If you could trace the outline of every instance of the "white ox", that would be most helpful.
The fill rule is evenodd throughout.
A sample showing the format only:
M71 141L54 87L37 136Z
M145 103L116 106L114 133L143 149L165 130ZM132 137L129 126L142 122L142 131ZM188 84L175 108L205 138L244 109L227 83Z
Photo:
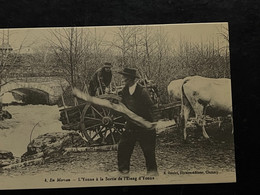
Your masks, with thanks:
M202 76L191 76L193 77L188 77L184 79L181 92L181 99L182 103L181 116L183 124L184 141L187 137L186 129L187 121L189 117L191 111L194 111L196 119L197 124L202 127L202 133L205 138L209 138L209 137L205 129L206 120L205 119L206 114L214 117L231 115L231 121L232 119L232 108L231 85L231 79L221 78L217 79L201 77ZM232 132L233 134L233 127Z
M179 101L181 100L182 86L184 79L179 79L171 81L167 87L167 91L170 99L170 101Z
M171 102L181 101L182 86L184 79L179 79L171 81L167 87L167 90L170 103ZM176 110L172 111L172 113L169 113L169 119L173 118L175 120L177 127L179 127L180 119L180 111L179 108L176 114Z

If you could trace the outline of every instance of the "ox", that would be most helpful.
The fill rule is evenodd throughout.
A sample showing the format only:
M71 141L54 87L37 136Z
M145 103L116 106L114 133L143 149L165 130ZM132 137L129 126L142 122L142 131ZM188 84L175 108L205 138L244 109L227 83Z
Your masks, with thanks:
M167 90L169 97L171 101L180 101L181 99L181 95L182 91L181 93L182 85L184 80L182 79L177 79L179 80L175 80L171 81L167 88Z
M232 108L231 85L231 79L221 78L217 79L201 77L202 76L191 76L193 77L188 77L184 79L181 92L181 100L182 104L181 115L183 127L184 139L185 141L187 137L186 129L187 121L192 110L195 114L197 124L202 128L202 133L205 138L209 138L209 137L205 129L206 120L205 119L206 114L213 117L222 116L226 116L231 114L231 122L232 120ZM233 127L232 132L233 134Z
M171 81L167 87L167 90L170 103L171 102L181 101L181 95L182 85L184 80L182 79L179 79ZM180 110L179 107L176 113L176 110L172 111L172 113L169 113L169 119L173 119L172 118L175 120L177 127L179 127L180 121Z

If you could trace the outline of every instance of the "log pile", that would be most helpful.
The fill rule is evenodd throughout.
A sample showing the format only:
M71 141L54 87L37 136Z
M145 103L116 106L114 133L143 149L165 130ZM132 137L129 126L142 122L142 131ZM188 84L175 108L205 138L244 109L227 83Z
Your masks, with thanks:
M44 164L48 159L59 158L59 155L64 155L71 152L89 152L106 151L117 150L117 145L90 146L86 146L86 144L79 135L75 132L57 132L55 133L49 133L39 136L32 141L27 147L27 152L23 154L19 161L15 158L11 152L7 151L0 150L0 169L8 170L13 169L34 165Z
M64 126L65 123L66 124L76 124L80 122L81 111L82 111L85 105L86 104L82 104L80 105L71 107L63 109L60 110L60 120Z

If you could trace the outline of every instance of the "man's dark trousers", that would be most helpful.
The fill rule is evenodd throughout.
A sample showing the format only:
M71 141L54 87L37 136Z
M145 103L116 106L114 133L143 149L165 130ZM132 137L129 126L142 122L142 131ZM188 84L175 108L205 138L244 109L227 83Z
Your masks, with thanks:
M134 147L137 141L138 141L144 154L144 155L146 162L147 173L157 173L157 167L155 155L156 135L156 134L155 130L149 130L138 127L134 128L128 129L123 133L119 143L118 152L118 163L119 171L123 173L128 173L130 169L130 159L133 152Z

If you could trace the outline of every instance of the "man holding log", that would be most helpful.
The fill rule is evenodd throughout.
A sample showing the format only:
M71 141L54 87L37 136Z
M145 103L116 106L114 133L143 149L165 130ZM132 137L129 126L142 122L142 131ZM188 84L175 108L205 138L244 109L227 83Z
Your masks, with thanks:
M156 134L155 129L148 129L144 127L139 126L130 121L128 121L125 128L126 128L122 135L118 145L118 169L121 174L128 174L130 170L130 159L136 142L138 141L144 154L146 162L147 174L155 176L158 175L155 153L156 138ZM153 122L152 115L152 111L153 103L147 90L140 85L136 81L139 77L136 69L128 68L124 68L124 70L118 73L123 76L123 81L125 85L121 93L122 99L122 103L130 110L139 116L143 118L148 121Z

